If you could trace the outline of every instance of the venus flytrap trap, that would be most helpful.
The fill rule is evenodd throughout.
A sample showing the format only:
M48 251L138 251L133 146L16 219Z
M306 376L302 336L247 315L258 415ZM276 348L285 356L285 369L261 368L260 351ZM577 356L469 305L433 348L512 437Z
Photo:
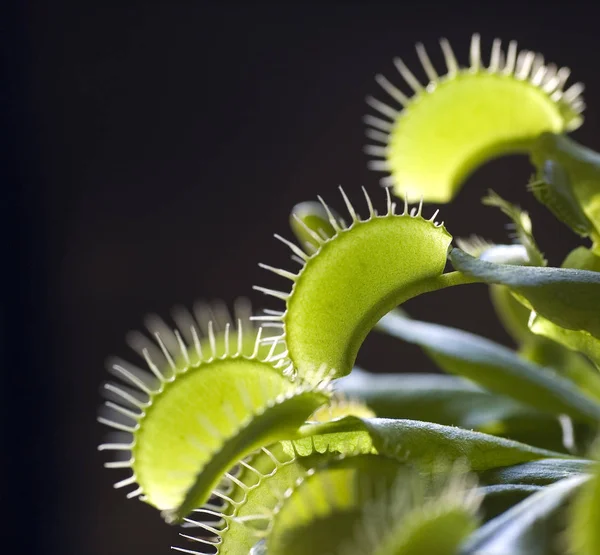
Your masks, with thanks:
M416 49L427 83L422 83L400 58L394 61L411 94L379 74L376 81L401 109L370 97L367 102L380 115L367 117L368 136L378 144L367 147L373 169L387 172L385 194L372 197L363 189L362 209L340 188L346 211L339 215L322 199L297 204L290 213L290 227L298 242L275 236L290 249L295 270L259 264L287 285L254 287L282 304L254 312L247 302L237 301L232 315L221 301L173 313L176 329L155 316L146 321L151 337L130 333L129 342L149 369L118 360L109 366L120 381L105 384L106 403L98 420L118 434L98 448L116 454L105 466L129 472L115 487L131 487L127 497L136 497L158 509L167 522L183 524L185 544L173 548L187 554L267 555L323 554L338 555L598 555L600 510L597 437L600 427L600 156L563 135L582 124L581 84L567 85L569 70L545 63L542 56L495 39L488 59L482 55L479 35L472 36L469 66L461 67L447 40L440 41L446 68L440 75L421 44ZM495 244L477 235L456 241L426 202L447 202L457 195L466 177L491 158L517 152L528 154L536 172L528 187L536 199L587 244L567 253L560 267L552 267L535 237L531 215L491 190L481 202L503 212L514 230L506 244ZM514 350L471 333L414 319L398 306L419 295L470 282L487 284L495 313L517 345ZM447 374L376 375L354 367L357 353L372 329L418 346Z
M491 158L510 153L529 152L536 139L544 132L560 133L576 129L582 122L581 113L585 106L581 99L582 85L577 83L564 90L569 74L568 68L558 68L553 64L545 64L543 56L527 50L518 51L516 42L511 40L505 52L499 39L494 40L488 62L482 58L480 36L475 33L471 41L468 67L461 67L449 42L443 38L440 42L446 66L446 74L439 76L422 44L417 46L417 53L429 83L423 85L400 58L394 60L398 72L411 92L406 94L381 74L375 78L386 94L401 110L369 96L368 103L378 113L377 117L369 115L364 118L369 127L367 134L370 139L383 145L367 145L366 152L381 159L370 162L369 167L377 171L390 172L390 176L383 178L382 184L393 187L397 195L407 193L412 200L422 197L431 202L447 202L455 196L466 177L478 166Z
M315 375L312 384L290 380L291 367L282 365L281 357L274 354L278 343L273 343L265 357L260 356L261 329L245 332L240 318L235 332L231 332L230 324L226 323L221 333L215 333L212 321L207 324L207 337L202 340L194 323L188 328L194 343L187 345L180 330L155 332L156 341L163 358L153 360L146 345L141 351L152 374L125 362L114 363L112 367L122 380L135 387L134 391L111 382L104 387L118 402L108 401L100 422L132 435L129 442L105 444L99 448L129 452L129 459L106 464L111 466L131 468L131 476L117 483L116 488L136 483L137 487L129 496L143 495L145 501L163 511L168 518L180 519L193 509L207 501L212 491L219 496L218 485L227 470L248 452L273 441L260 436L277 434L276 429L285 430L281 438L286 438L290 430L298 426L327 399L327 380L325 374ZM254 345L251 354L243 354L250 334ZM196 407L196 397L201 397L206 413ZM136 337L135 344L142 344L142 340ZM158 322L156 329L165 325Z
M300 374L324 363L335 370L337 377L348 374L353 366L360 345L377 321L394 307L419 294L470 281L459 274L443 274L452 237L436 219L438 210L427 220L422 214L422 203L411 209L405 200L402 213L397 214L388 188L386 209L382 215L376 213L371 199L363 187L368 216L362 219L342 188L341 193L351 219L348 228L337 220L326 203L322 202L333 232L331 236L324 236L304 225L304 230L319 246L312 254L306 254L296 245L277 235L303 262L301 270L297 274L263 265L267 269L293 282L290 293L259 287L254 288L285 302L285 310L263 319L281 324L283 332L278 340L285 341L290 359ZM305 223L299 217L298 224Z
M478 502L467 497L476 497L472 490L464 499L460 499L461 489L458 484L445 488L426 486L422 477L413 469L381 456L364 455L338 460L308 472L291 487L275 509L266 544L268 552L297 554L313 552L338 552L342 554L375 553L418 553L431 546L438 532L444 532L446 547L456 546L475 526L472 512L476 511Z

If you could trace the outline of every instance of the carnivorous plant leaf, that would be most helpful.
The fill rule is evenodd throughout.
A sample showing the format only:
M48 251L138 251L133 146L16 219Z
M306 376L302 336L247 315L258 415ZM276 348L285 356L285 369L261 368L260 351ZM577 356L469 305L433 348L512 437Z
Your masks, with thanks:
M336 232L334 226L330 223L328 214L322 203L315 201L307 201L297 204L292 210L290 216L290 226L297 239L306 252L311 253L318 249L322 241L334 236ZM329 210L333 217L340 225L345 227L345 224L340 216L329 206Z
M460 66L448 41L440 40L447 68L445 75L439 76L422 45L416 46L419 57L428 79L427 85L421 84L400 58L395 59L396 68L412 92L408 95L380 74L375 79L394 103L387 104L369 96L368 103L378 113L377 117L370 115L365 118L368 127L367 136L376 143L366 146L366 152L377 158L369 163L369 168L391 174L382 179L382 184L394 186L394 193L399 196L407 194L411 202L423 197L425 201L443 203L450 201L456 194L467 176L477 167L492 158L511 153L527 153L542 132L560 133L575 129L581 124L584 105L580 97L583 87L579 82L564 90L570 70L545 63L542 55L526 50L517 53L517 43L511 40L505 53L499 39L494 40L488 65L482 59L479 35L474 34L471 42L469 67Z
M201 342L197 329L192 327L193 342L187 345L181 331L156 333L157 346L163 358L153 359L148 348L141 349L150 371L144 371L126 361L113 362L112 371L126 384L110 383L104 386L110 398L99 421L128 436L118 441L102 444L99 449L125 453L125 458L106 464L110 467L131 469L131 476L117 483L116 488L135 484L139 487L128 496L142 496L143 500L163 511L167 519L180 519L205 502L218 485L225 472L241 458L259 447L287 437L306 420L309 415L328 399L327 382L323 373L308 383L291 379L292 368L274 353L278 344L274 343L266 358L259 358L261 333L252 328L244 332L238 319L238 329L232 333L227 323L223 332L223 353L219 349L213 326L208 325L208 337ZM245 333L250 334L254 342L254 350L250 355L244 354Z
M332 434L278 443L263 447L239 462L237 472L225 476L231 487L218 498L219 504L208 503L194 511L192 517L183 520L200 531L193 534L181 534L184 538L203 545L210 545L217 555L247 555L258 537L262 537L270 524L270 516L286 491L310 469L341 457L368 454L374 452L370 436L365 432L348 432L340 434ZM312 422L319 421L326 422L349 414L371 416L371 412L362 404L342 397L338 394L333 396L327 405L323 405L307 419ZM206 523L205 518L217 517L217 522ZM174 548L184 552L190 552L185 548Z
M421 555L434 548L439 555L456 553L454 547L476 527L477 520L475 514L479 504L479 495L456 478L443 485L428 483L413 470L392 464L385 457L354 457L316 469L293 487L275 511L272 530L267 540L268 553L280 554L296 554L321 551L343 555L356 555L366 553L377 555Z
M370 199L364 190L369 212L367 219L361 219L347 197L342 193L351 217L351 225L343 228L332 215L329 221L336 231L335 236L320 240L319 250L308 256L294 244L286 241L295 254L304 260L304 265L298 274L272 268L267 268L290 279L293 283L289 294L260 287L254 288L286 301L285 312L262 318L267 321L281 323L283 331L280 339L285 341L290 359L301 376L323 364L335 370L336 378L345 375L351 371L359 348L369 331L385 313L406 300L424 292L445 287L450 283L439 279L444 270L451 237L441 225L434 222L437 212L428 221L421 216L421 207L409 210L406 204L402 214L396 215L388 191L386 212L382 215L376 215Z

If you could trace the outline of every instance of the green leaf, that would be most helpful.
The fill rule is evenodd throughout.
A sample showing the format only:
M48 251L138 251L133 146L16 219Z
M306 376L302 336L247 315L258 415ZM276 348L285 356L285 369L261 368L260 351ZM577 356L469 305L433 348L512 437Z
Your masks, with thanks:
M520 266L496 264L477 259L457 249L453 249L450 254L450 258L455 268L461 272L489 284L506 285L526 303L531 309L564 328L575 330L586 330L594 336L600 338L600 277L600 273L574 269Z
M567 537L572 553L576 555L597 555L600 551L600 462L595 461L593 466L591 479L583 485L576 496L569 515L569 523L567 531Z
M364 401L379 417L429 421L444 425L456 426L501 436L548 449L563 450L562 430L557 419L509 398L486 391L470 381L457 376L438 374L372 374L355 367L351 374L337 381L336 388L349 397Z
M513 296L509 288L503 285L496 285L492 284L489 287L490 298L496 314L505 329L518 345L528 342L531 338L536 336L528 328L528 320L532 311L526 307Z
M577 349L576 341L586 341L585 347L594 347L587 344L598 342L586 332L569 331L554 324L534 313L515 298L508 287L501 285L490 285L490 294L496 313L506 329L519 345L519 356L539 365L552 367L560 374L573 381L576 385L596 398L600 398L600 376L584 357L571 349ZM572 252L562 266L588 270L600 269L600 259L592 254L585 247ZM492 262L499 262L483 255L497 247L493 247L484 252L473 255ZM584 348L580 350L590 356ZM570 340L571 335L575 336Z
M578 247L569 253L563 262L562 267L567 268L580 269L598 272L600 272L600 256L597 255L589 249L585 247Z
M550 339L568 348L583 354L589 358L600 369L600 340L584 331L568 330L557 325L545 318L537 314L533 313L530 322L530 329L535 333ZM586 379L590 392L600 399L600 374L596 372L589 374L589 380Z
M561 510L579 487L586 481L587 476L575 476L558 482L535 493L520 503L484 525L471 536L460 551L464 555L552 555L560 553L556 551L557 534L560 528Z
M537 198L547 206L561 220L579 234L591 236L597 241L600 224L600 155L563 135L548 133L542 133L533 146L531 157L532 163L536 166L538 183L534 183L532 188Z
M585 459L562 459L552 458L550 459L541 459L498 469L494 469L481 473L479 477L482 483L490 485L505 485L509 484L546 486L564 479L579 475L590 470L593 461Z
M305 248L306 252L312 253L317 250L322 240L331 237L335 234L335 229L329 220L328 213L320 202L314 201L306 201L298 204L292 209L290 216L290 226L300 244ZM343 226L345 225L342 219L334 210L330 208L330 212L339 225Z
M530 331L550 339L570 349L585 355L600 369L600 340L583 330L568 330L557 325L540 315L533 313L529 323ZM600 258L584 247L580 247L571 252L563 263L562 267L596 272L600 272ZM595 396L600 397L600 373L594 372L590 374L589 371L586 375L588 383L585 384Z
M445 425L459 426L465 428L476 428L492 426L514 415L533 416L535 412L525 406L506 397L496 395L485 390L468 380L459 377L440 374L372 374L356 368L349 375L336 382L336 389L351 397L360 399L373 409L379 417L423 420Z
M363 419L350 416L343 419L322 424L306 425L300 429L300 434L309 437L325 433L335 433L364 430L369 433L378 452L384 455L416 463L427 469L437 469L441 463L464 461L474 471L481 471L544 458L571 458L569 456L490 435L459 428L412 420L388 419L379 418Z
M532 233L532 224L528 213L522 210L517 206L505 200L492 190L490 190L487 196L482 199L483 204L489 206L497 207L512 220L515 229L514 238L525 248L528 258L528 263L535 266L545 266L547 262L536 243Z
M585 396L569 381L547 368L543 368L521 359L517 354L507 348L488 340L467 332L439 325L416 321L390 313L379 322L379 329L384 329L391 335L422 346L443 369L451 373L464 376L477 382L487 389L510 397L543 411L554 414L566 414L576 419L596 423L600 420L600 404Z
M552 368L594 397L600 398L600 376L587 360L580 353L572 350L576 346L563 339L562 334L573 334L579 342L582 338L589 338L594 344L598 341L585 332L578 332L566 330L552 323L531 311L515 298L506 286L498 285L490 285L490 295L497 314L507 330L519 345L518 355L538 365ZM541 324L542 319L551 329L544 329ZM583 353L586 349L579 349Z
M483 486L479 488L480 493L484 496L482 506L485 521L488 521L498 516L536 492L540 491L544 487L535 485L502 484L500 485Z
M588 236L594 233L594 227L582 209L573 189L568 173L560 163L553 160L545 160L542 166L538 168L536 179L531 181L528 186L538 201L543 204L554 214L556 218L569 227L576 233L582 236Z

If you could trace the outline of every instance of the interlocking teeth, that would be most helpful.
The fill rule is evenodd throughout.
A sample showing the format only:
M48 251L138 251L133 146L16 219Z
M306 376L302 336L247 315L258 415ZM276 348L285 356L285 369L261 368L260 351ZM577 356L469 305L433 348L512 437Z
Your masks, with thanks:
M265 509L264 513L247 515L241 514L242 510L257 489L271 491L270 480L275 477L286 467L294 463L297 457L287 455L282 459L278 458L270 448L262 447L250 455L244 460L240 460L235 467L246 469L249 473L243 474L234 470L224 473L224 480L229 484L226 494L221 487L214 489L212 497L216 499L217 503L207 503L202 507L193 511L192 516L184 519L185 527L195 530L195 534L179 534L183 538L196 544L201 551L195 551L180 547L172 547L176 550L185 553L192 553L218 555L222 549L226 549L227 534L232 534L235 527L240 526L249 531L248 525L252 527L253 532L260 533L261 522L267 522L270 518L270 511ZM256 457L264 455L271 462L272 468L264 468L264 460L260 470L254 466ZM278 491L273 491L274 498L279 499ZM256 523L260 526L253 530ZM227 541L235 542L234 538Z

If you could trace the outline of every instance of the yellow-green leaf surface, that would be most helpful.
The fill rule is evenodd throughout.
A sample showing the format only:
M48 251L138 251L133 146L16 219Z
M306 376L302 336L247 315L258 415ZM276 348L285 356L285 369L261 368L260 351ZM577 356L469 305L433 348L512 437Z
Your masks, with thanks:
M304 257L305 264L297 275L269 268L292 279L293 285L290 293L282 293L263 288L258 289L287 301L285 313L271 316L272 321L283 323L283 334L290 358L298 372L302 375L323 364L335 370L336 377L350 373L359 348L367 334L382 316L396 306L416 295L452 284L451 280L440 279L445 267L451 237L441 225L421 217L420 208L409 211L406 205L403 214L396 215L388 191L387 208L383 215L377 215L365 190L370 215L364 220L359 218L354 208L344 195L351 218L350 228L342 228L332 216L329 221L336 230L335 236L322 241L318 250L312 255L306 255L294 244L290 244L298 256Z
M375 488L385 491L391 487L400 473L406 473L404 466L391 459L374 455L362 455L331 463L324 467L310 471L290 489L274 512L271 531L267 537L267 552L273 555L291 555L311 553L334 553L348 536L365 502L370 499Z
M475 258L457 249L453 249L450 254L450 258L455 268L466 275L490 284L506 285L533 310L564 328L575 330L584 330L596 337L600 338L600 320L597 316L600 312L600 272L561 268L516 266L492 263Z
M491 391L509 396L535 408L551 414L566 414L576 419L595 424L600 421L600 401L588 397L571 382L549 368L543 368L522 359L514 351L486 339L464 331L439 325L413 320L391 312L381 320L378 327L387 331L391 335L421 346L446 371L469 378Z
M342 555L361 555L367 553L375 555L457 555L460 545L468 535L476 529L479 522L478 512L481 496L470 476L455 468L449 468L445 476L432 479L410 473L397 479L395 484L387 491L378 491L364 504L350 538L344 539L338 553Z
M584 331L570 330L561 327L533 312L533 316L530 321L530 329L535 333L553 340L567 347L585 355L600 368L600 340ZM593 387L594 395L600 398L600 373L594 372L596 379L589 384Z
M446 66L445 75L438 75L423 47L418 45L419 57L428 78L428 84L421 84L400 59L394 60L399 73L414 94L410 96L382 76L377 76L377 80L389 97L391 105L369 97L368 102L378 113L377 117L367 116L368 136L377 143L366 147L367 152L381 159L370 162L370 168L391 174L382 180L382 184L394 186L395 195L409 195L409 201L423 197L428 202L448 202L453 198L468 175L480 165L495 157L511 153L528 152L542 132L560 133L577 128L582 122L580 115L584 106L580 96L582 86L577 83L565 91L564 86L569 73L565 68L559 70L552 64L545 65L542 56L529 51L517 52L516 42L510 42L505 53L498 38L494 41L489 60L482 58L479 35L474 35L471 43L470 62L467 67L460 66L448 42L441 40Z
M563 262L561 267L566 268L579 269L600 272L600 257L590 250L584 247L578 247L569 253Z
M354 457L332 464L325 468L308 474L292 488L275 512L272 529L267 539L267 548L269 553L287 555L306 553L333 552L351 528L352 524L364 502L368 500L374 483L383 489L389 488L403 467L393 460L382 457L372 456Z

